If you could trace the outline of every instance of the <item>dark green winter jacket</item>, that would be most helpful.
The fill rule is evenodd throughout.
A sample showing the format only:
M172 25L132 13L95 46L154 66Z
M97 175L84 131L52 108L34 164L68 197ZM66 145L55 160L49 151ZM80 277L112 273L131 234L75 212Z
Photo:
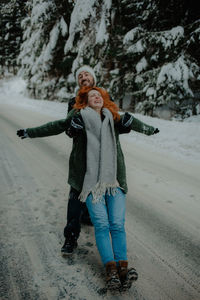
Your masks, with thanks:
M69 185L81 193L84 178L86 170L86 151L87 141L86 132L84 131L83 133L73 138L73 145L72 150L69 161L69 172L68 181ZM74 109L68 113L67 118L45 124L39 127L31 128L27 129L28 136L31 138L42 137L50 136L59 134L65 131L70 125L72 117L79 112ZM119 132L118 128L115 123L115 130L117 150L117 179L121 188L122 188L126 194L127 190L126 173L124 158L119 139ZM131 129L138 132L143 133L147 135L153 135L155 128L144 123L135 118L132 119Z

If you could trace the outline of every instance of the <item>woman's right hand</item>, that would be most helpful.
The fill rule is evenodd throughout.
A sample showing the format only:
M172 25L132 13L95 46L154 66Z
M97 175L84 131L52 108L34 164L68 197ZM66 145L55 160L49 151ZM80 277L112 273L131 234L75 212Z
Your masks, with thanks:
M20 137L22 139L24 139L28 137L28 135L26 131L26 129L21 129L17 130L17 132L18 137Z

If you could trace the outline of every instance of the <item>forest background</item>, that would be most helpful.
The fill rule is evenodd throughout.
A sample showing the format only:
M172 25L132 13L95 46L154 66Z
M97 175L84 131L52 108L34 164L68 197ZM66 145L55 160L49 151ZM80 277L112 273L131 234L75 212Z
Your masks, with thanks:
M14 0L8 1L2 0L0 4L0 78L16 75L23 77L26 81L28 93L32 98L54 100L68 102L70 98L74 96L76 85L74 71L83 64L88 64L94 68L98 81L98 85L107 89L122 109L166 119L177 119L182 120L193 115L200 114L200 15L197 1L193 0L120 0L73 0L30 0L26 1Z

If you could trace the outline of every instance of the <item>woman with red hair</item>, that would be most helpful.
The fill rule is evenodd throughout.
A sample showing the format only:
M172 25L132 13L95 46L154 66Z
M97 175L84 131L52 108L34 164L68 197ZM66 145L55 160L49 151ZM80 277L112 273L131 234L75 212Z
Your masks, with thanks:
M80 200L86 203L95 231L96 244L103 263L106 268L106 281L108 289L126 288L130 288L132 281L137 279L138 275L134 268L128 269L125 224L125 195L127 191L126 176L124 159L120 144L119 137L121 123L125 120L125 115L120 117L118 106L110 100L109 95L104 89L96 87L83 87L78 93L74 107L76 114L72 119L71 126L78 131L84 130L86 137L86 143L85 156L86 164L84 172L84 179L82 185L80 196ZM148 134L153 134L156 129L143 123L132 117L127 119L126 126L132 126L132 129Z
M98 91L94 93L97 94L99 94L102 98L103 100L103 104L102 108L106 108L112 112L113 118L115 121L119 121L120 120L120 116L118 112L119 110L118 106L112 101L111 102L110 97L106 90L103 89L98 87L83 87L79 92L76 98L76 102L74 106L75 109L79 110L84 109L87 105L88 107L88 94L91 90Z
M91 219L95 229L95 235L97 247L106 270L106 281L108 289L130 288L132 281L137 279L137 271L133 268L128 269L125 223L125 195L127 192L126 173L124 159L119 139L120 127L129 127L133 130L149 135L156 134L159 130L143 123L132 116L127 117L126 114L120 116L118 106L111 101L107 92L103 89L96 87L84 87L79 90L73 110L70 111L66 119L50 122L39 127L18 130L17 134L22 138L29 137L31 138L49 136L59 134L70 128L74 129L78 134L74 137L73 148L70 156L68 182L80 195L80 201L86 202Z
M128 280L128 269L125 224L125 202L126 182L124 161L118 137L116 126L120 119L117 105L111 101L107 92L101 88L95 87L96 88L84 87L78 93L74 107L77 111L79 120L83 121L83 125L86 135L87 142L86 151L86 168L82 188L80 195L80 200L86 203L95 231L96 244L103 263L106 268L106 281L108 289L117 289L121 287L130 284L130 280ZM136 281L137 277L136 270L132 268L129 272L129 276ZM74 121L72 118L72 127Z

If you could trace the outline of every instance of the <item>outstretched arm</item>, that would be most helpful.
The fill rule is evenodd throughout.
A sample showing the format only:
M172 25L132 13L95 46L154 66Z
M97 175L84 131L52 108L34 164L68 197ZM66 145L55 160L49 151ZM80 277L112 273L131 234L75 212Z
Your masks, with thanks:
M62 119L56 121L47 123L41 126L33 128L27 128L26 131L28 135L28 137L32 138L49 136L56 135L60 134L60 133L64 132L67 126L67 121L66 119Z
M32 128L22 129L21 129L17 131L17 135L23 139L27 137L33 138L40 137L44 137L48 136L57 135L65 131L68 127L70 125L71 119L74 113L73 109L67 116L67 118L65 119L58 120L44 124L41 126Z
M131 129L138 132L148 135L152 135L155 134L159 132L158 128L153 128L155 127L146 124L139 120L134 117L133 118L131 125Z

